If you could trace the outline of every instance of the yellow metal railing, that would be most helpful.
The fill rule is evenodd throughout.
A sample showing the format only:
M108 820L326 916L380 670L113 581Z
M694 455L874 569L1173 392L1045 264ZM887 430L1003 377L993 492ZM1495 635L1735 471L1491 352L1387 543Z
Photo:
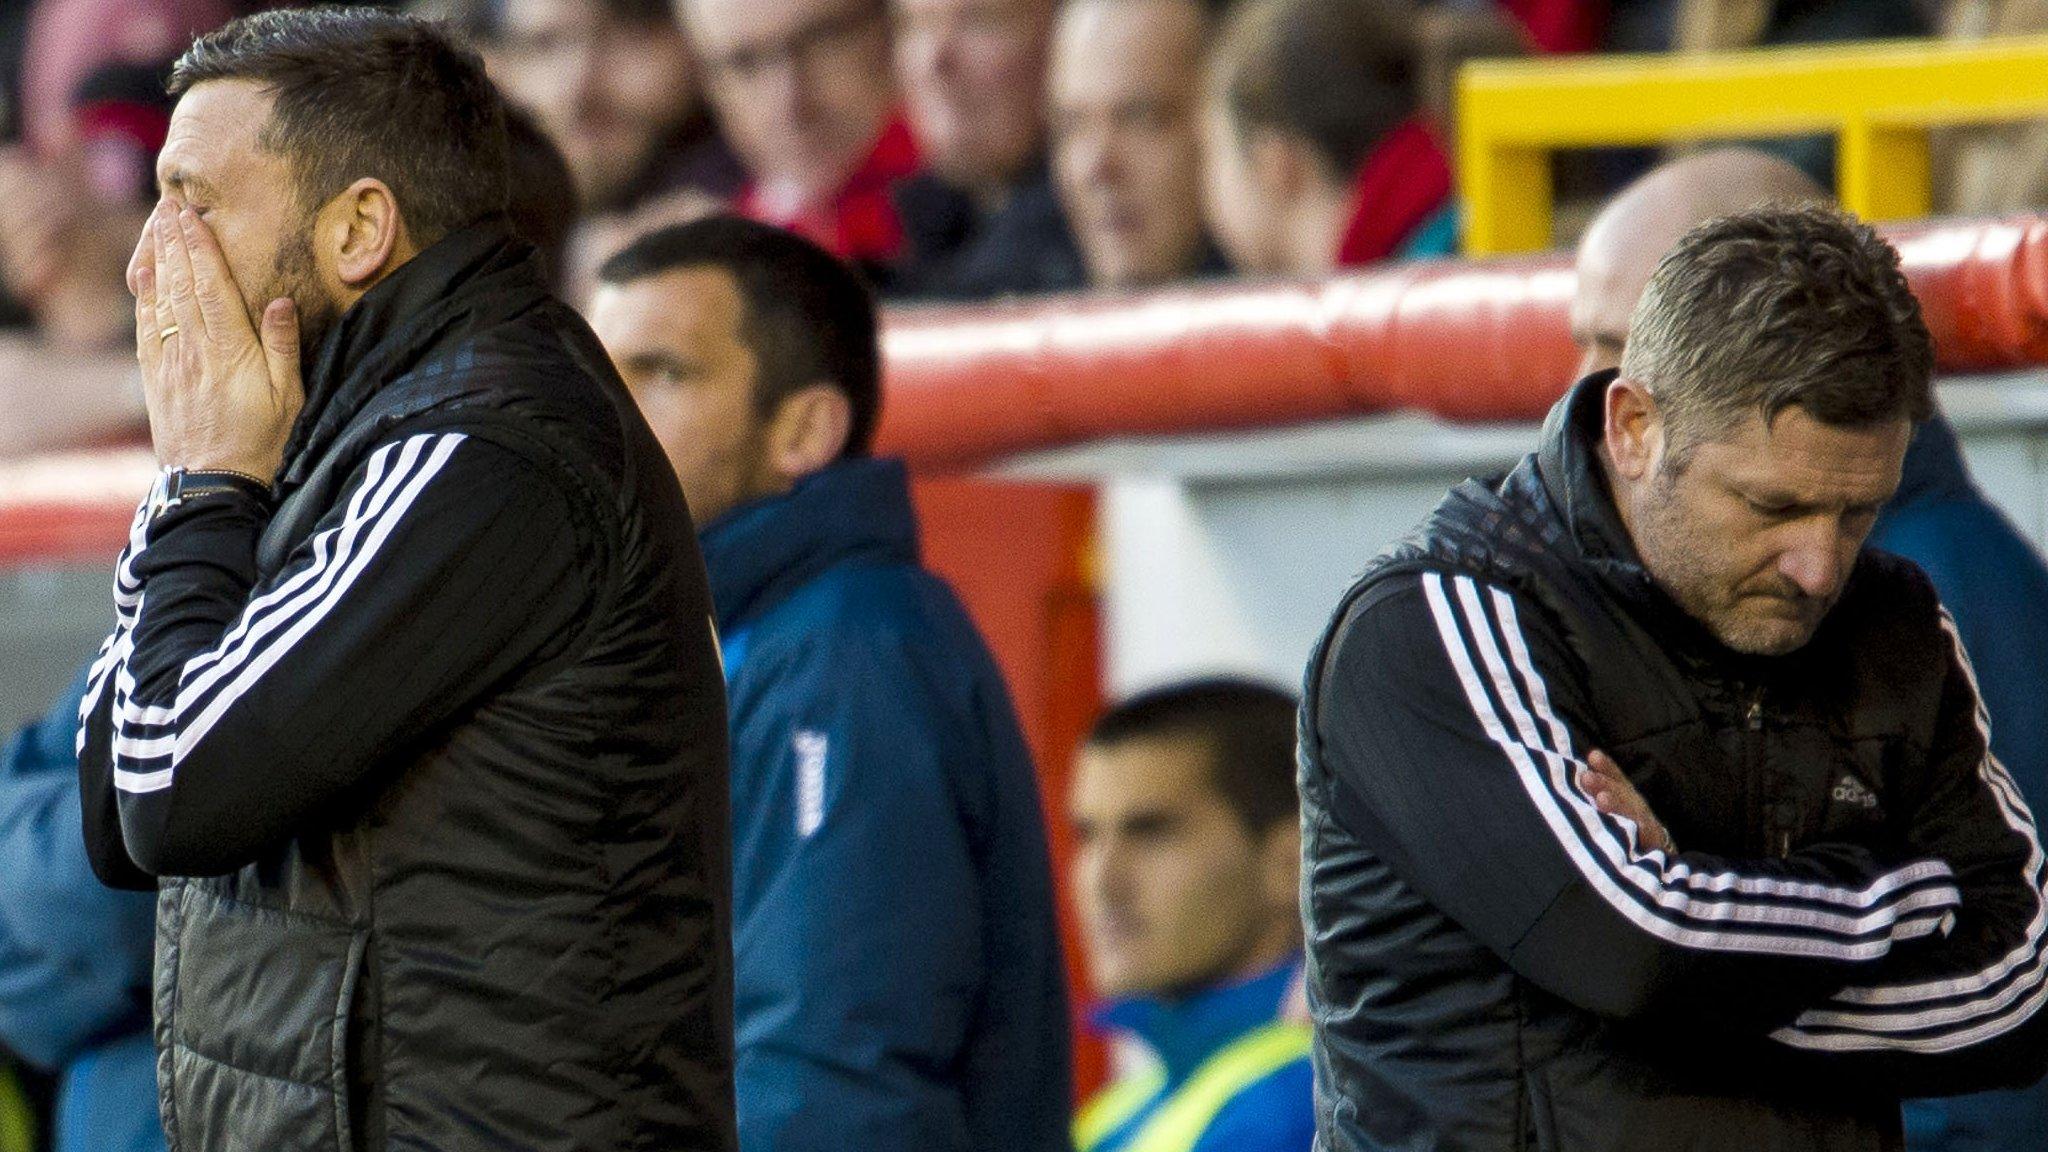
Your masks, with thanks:
M1551 153L1564 149L1828 133L1838 134L1838 192L1845 206L1871 221L1916 218L1932 212L1929 129L1954 125L2048 118L2048 36L1955 43L1908 41L1812 48L1783 48L1705 55L1582 57L1544 61L1482 61L1468 65L1459 77L1458 154L1467 253L1483 255L1545 248L1552 243Z

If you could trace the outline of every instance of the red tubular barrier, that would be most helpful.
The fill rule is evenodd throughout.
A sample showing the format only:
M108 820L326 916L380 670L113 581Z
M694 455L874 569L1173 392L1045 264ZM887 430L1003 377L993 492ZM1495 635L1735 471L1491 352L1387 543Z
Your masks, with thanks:
M1538 418L1568 383L1577 359L1567 333L1574 280L1567 255L1550 254L1506 260L1401 265L1312 283L1213 284L1122 296L1044 298L1015 304L892 310L885 339L888 398L878 446L928 473L964 470L1016 453L1123 435L1195 433L1280 425L1411 407L1463 422ZM1943 370L1965 373L2048 363L2048 215L1991 220L1925 221L1889 229L1923 307ZM120 533L148 474L135 455L90 454L64 460L0 466L0 558L66 552Z
M148 447L79 452L0 464L0 568L26 563L105 562L121 548L138 501L148 490L157 465Z
M1122 296L1048 298L1002 305L916 309L892 313L886 335L887 403L878 443L928 472L970 467L1011 454L1121 435L1193 433L1279 425L1410 407L1465 422L1539 418L1568 384L1578 356L1569 339L1568 312L1575 281L1567 254L1498 261L1410 264L1309 283L1217 284ZM2048 363L2048 216L1992 220L1926 221L1885 230L1899 248L1946 371L1967 372Z

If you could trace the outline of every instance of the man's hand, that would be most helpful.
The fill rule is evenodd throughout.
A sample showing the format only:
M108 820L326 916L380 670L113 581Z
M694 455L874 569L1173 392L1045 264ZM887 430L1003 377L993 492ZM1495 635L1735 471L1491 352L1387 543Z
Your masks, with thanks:
M283 450L305 398L300 378L298 317L290 299L272 299L254 324L214 235L192 210L167 199L159 203L146 224L129 268L129 282L136 299L135 338L156 455L161 465L242 473L269 483L282 465Z
M1667 831L1614 760L1603 752L1595 750L1588 756L1588 767L1579 771L1577 779L1579 787L1589 793L1598 809L1605 814L1624 817L1634 822L1639 830L1639 843L1643 849L1651 851L1675 851Z

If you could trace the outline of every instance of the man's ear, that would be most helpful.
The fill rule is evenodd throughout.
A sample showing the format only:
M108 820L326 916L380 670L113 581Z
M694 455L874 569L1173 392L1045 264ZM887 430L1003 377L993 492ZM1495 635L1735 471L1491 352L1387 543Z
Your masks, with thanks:
M1273 822L1262 835L1257 848L1257 861L1261 893L1269 908L1291 912L1298 905L1300 889L1301 842L1299 820L1286 819Z
M851 403L846 394L835 386L821 383L807 386L781 399L766 430L765 450L767 464L782 480L791 483L827 467L839 458L848 440L852 423Z
M366 291L414 252L393 192L380 180L362 177L349 186L322 209L320 231L331 253L333 274L343 288L358 293Z
M1617 476L1632 483L1639 482L1655 470L1663 454L1666 430L1663 415L1653 396L1645 386L1626 377L1618 377L1607 386L1604 410L1604 441Z

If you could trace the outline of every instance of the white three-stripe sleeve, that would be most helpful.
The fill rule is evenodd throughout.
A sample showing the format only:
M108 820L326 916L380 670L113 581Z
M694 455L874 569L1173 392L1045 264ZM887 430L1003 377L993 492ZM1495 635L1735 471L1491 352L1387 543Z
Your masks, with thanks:
M101 644L88 668L85 694L81 702L75 752L84 753L91 719L100 709L111 670L126 658L131 644L131 633L141 607L142 587L133 570L133 558L145 548L149 501L145 497L132 518L126 545L117 560L113 588L115 627Z
M608 546L603 508L560 462L484 435L448 431L397 437L366 455L275 572L259 572L255 554L271 513L253 496L208 496L160 517L127 559L117 587L119 624L98 672L80 757L89 855L102 879L129 887L163 875L216 875L251 862L329 811L334 801L399 769L443 727L586 633Z
M1513 596L1467 577L1425 572L1420 578L1440 645L1455 671L1473 718L1499 752L1500 770L1511 774L1584 884L1629 924L1670 946L1711 952L1762 954L1819 961L1861 963L1884 957L1897 943L1943 930L1960 898L1949 868L1937 858L1922 860L1848 884L1819 872L1801 874L1794 861L1744 863L1643 849L1633 822L1601 813L1577 781L1585 750L1552 705L1552 687L1532 655Z
M117 840L133 863L150 875L212 874L245 864L375 773L527 664L561 648L583 623L593 594L590 514L559 467L487 438L452 431L414 434L379 447L359 466L319 521L274 574L259 580L253 554L261 523L245 524L228 503L200 507L166 522L135 558L136 618L111 649L80 771L89 775L101 760L117 812Z
M2038 1017L2048 994L2048 867L2033 817L2010 776L1990 750L1990 724L1967 653L1951 618L1941 619L1952 659L1942 739L1931 770L1949 775L1933 789L1929 802L1911 816L1919 850L1937 852L1954 862L1964 896L1956 930L1938 945L1876 969L1877 981L1850 986L1772 1035L1774 1039L1796 1048L1835 1053L1949 1053L2009 1036Z
M429 483L440 473L464 437L458 433L418 435L375 452L341 522L316 533L311 545L312 560L284 582L253 600L218 644L186 660L176 678L142 689L129 665L132 649L111 666L113 778L117 790L136 795L170 788L178 766L219 722L224 713L338 607Z

